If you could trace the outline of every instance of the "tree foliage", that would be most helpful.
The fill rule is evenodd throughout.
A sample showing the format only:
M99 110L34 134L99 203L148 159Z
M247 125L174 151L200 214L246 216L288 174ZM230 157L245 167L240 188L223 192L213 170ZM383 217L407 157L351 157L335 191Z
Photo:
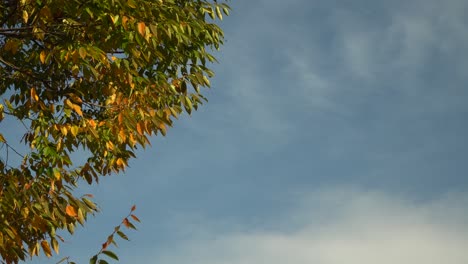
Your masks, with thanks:
M214 74L208 67L215 59L210 52L223 44L223 32L215 22L230 11L227 4L206 0L0 0L0 120L9 119L22 123L25 129L22 141L28 150L24 153L17 150L15 143L0 131L0 142L3 146L0 164L0 255L6 263L14 263L39 254L40 250L48 256L58 251L61 238L56 232L65 229L72 233L78 224L83 225L89 215L98 210L88 195L76 197L73 191L82 180L88 183L98 182L100 177L123 171L137 148L149 144L148 136L159 134L165 135L169 126L184 111L190 113L204 101L200 88L210 86L209 78ZM19 165L12 164L7 158L15 153L22 157ZM74 159L72 154L80 147L87 159Z

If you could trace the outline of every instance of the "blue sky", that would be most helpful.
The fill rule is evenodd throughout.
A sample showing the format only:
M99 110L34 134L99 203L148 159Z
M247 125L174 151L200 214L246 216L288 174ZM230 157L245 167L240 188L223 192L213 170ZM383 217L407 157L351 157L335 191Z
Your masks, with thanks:
M206 91L209 102L191 117L181 118L164 138L154 138L152 148L140 152L125 174L103 179L99 185L81 191L93 193L102 210L62 246L60 257L69 256L84 263L97 249L132 205L138 205L136 213L142 221L137 232L127 232L132 242L122 242L116 251L121 259L120 263L198 264L303 263L331 264L412 263L468 263L468 213L466 206L468 199L468 103L468 30L468 2L460 0L392 0L319 1L303 0L232 0L232 15L221 24L226 33L226 43L217 56L221 62L213 66L216 73L211 90ZM51 262L42 257L33 263Z

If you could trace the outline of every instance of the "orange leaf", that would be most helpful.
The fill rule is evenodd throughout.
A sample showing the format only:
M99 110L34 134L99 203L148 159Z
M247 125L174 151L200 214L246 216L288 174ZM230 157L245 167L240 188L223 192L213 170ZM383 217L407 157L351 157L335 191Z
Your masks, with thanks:
M124 16L122 18L122 26L125 28L123 29L127 29L127 21L130 19L128 17Z
M96 123L93 119L89 119L88 122L88 123L92 128L96 128L97 124Z
M39 99L39 98L34 87L32 88L31 88L30 92L31 98L32 98L36 101L40 100Z
M145 36L145 32L146 26L144 22L140 22L137 24L138 30L138 32L143 36Z
M137 132L141 135L143 135L144 132L142 127L142 123L140 122L139 121L136 125Z
M120 125L123 123L123 114L121 111L118 116L118 121Z
M41 241L41 245L44 251L44 252L47 257L51 257L52 255L51 249L49 244L46 240L42 240L44 241Z
M130 227L130 223L128 219L126 217L123 221L123 223L128 229Z
M117 166L122 167L123 167L125 163L124 162L122 158L118 158L116 161Z
M132 146L135 146L136 142L136 140L134 138L133 134L129 134L129 140Z
M77 217L77 213L74 207L70 205L67 205L66 210L66 214L73 217Z
M124 130L122 128L119 133L119 134L121 141L125 141L126 139L126 135Z
M136 205L133 205L131 209L132 212L135 211L136 207Z
M132 219L133 219L138 222L141 222L139 218L132 214L131 215Z

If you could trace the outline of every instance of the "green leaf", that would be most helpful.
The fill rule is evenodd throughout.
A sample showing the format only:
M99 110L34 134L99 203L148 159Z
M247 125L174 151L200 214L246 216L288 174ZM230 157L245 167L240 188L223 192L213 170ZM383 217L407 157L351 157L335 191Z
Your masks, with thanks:
M116 254L111 251L110 251L104 250L106 251L102 251L102 253L111 258L115 260L119 260L119 259Z
M123 239L128 241L129 240L127 236L121 231L117 231L117 233L122 239L123 237Z
M98 257L99 256L95 255L90 259L89 264L96 264Z
M127 3L128 6L132 8L136 8L136 2L133 0L128 0Z

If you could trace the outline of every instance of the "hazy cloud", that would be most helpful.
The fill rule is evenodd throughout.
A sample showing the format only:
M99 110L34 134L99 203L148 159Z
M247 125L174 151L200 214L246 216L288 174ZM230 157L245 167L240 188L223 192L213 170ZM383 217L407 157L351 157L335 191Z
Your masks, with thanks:
M164 264L201 263L207 264L294 263L340 264L344 263L369 264L379 263L386 264L412 264L417 263L438 264L442 263L463 264L468 262L468 254L465 250L468 246L468 215L465 209L468 195L450 195L428 202L420 202L396 198L389 194L345 188L325 191L305 196L295 212L286 214L281 219L277 230L251 230L239 232L221 232L210 229L210 220L206 226L190 227L204 231L162 252L161 256L147 256L155 262Z

